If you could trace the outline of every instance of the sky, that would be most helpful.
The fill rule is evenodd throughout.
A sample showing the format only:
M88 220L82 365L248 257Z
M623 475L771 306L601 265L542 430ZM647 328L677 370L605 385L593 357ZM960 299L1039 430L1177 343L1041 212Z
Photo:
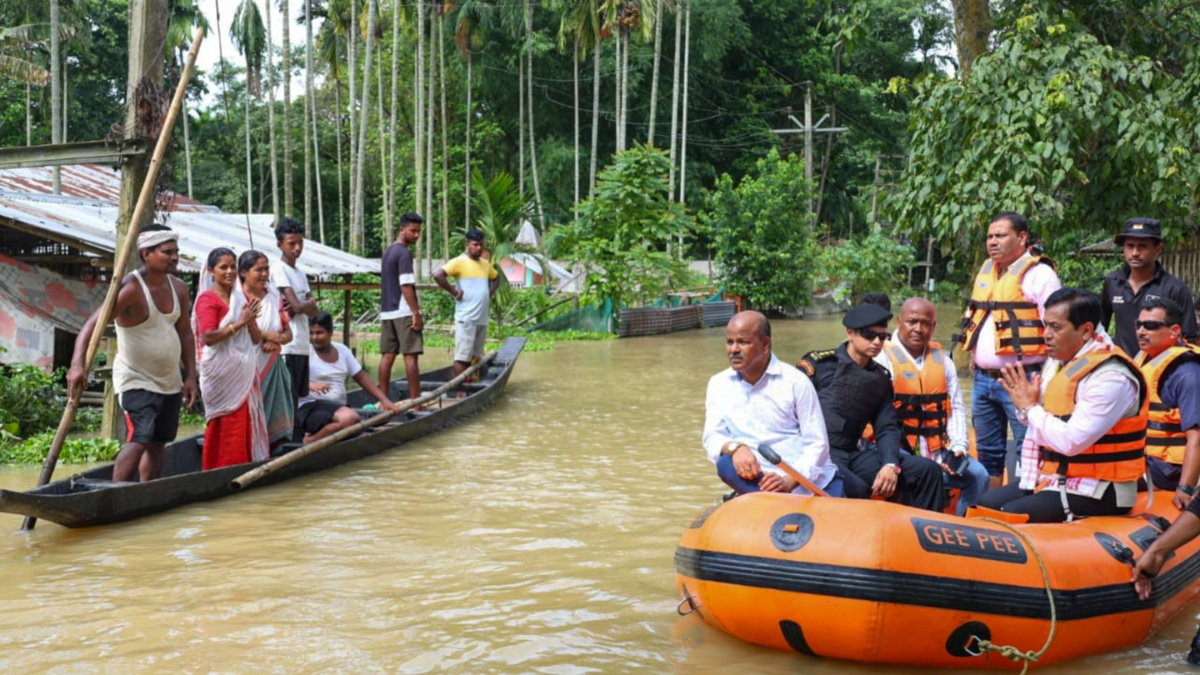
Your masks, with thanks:
M213 72L222 52L227 60L237 63L242 63L240 55L229 39L229 26L241 0L200 0L199 4L212 29L206 36L201 46L197 59L197 67L209 73ZM271 11L271 44L276 50L282 41L282 16L279 11L277 0L255 0L261 12ZM290 38L294 44L303 42L305 35L303 26L292 23ZM299 76L292 79L292 93L303 92L303 77ZM294 15L303 8L302 0L289 0L290 9ZM217 98L217 89L210 87L209 96L203 101L207 105ZM220 34L217 33L217 9L220 10ZM314 22L314 33L320 24Z

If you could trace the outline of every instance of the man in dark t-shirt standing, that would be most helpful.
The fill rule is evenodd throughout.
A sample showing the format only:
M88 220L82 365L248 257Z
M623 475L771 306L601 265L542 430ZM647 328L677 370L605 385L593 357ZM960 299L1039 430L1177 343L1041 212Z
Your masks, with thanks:
M1153 218L1135 217L1126 221L1122 233L1115 237L1115 243L1121 247L1126 265L1106 275L1101 295L1102 303L1102 323L1107 329L1111 318L1114 325L1110 332L1116 345L1132 358L1138 351L1136 324L1143 301L1159 297L1171 299L1183 309L1182 334L1186 341L1196 343L1198 332L1192 292L1186 283L1164 270L1159 260L1164 248L1161 222Z
M421 394L418 356L423 353L422 320L416 292L413 256L409 247L416 243L420 237L423 220L417 213L409 212L401 215L397 240L385 250L381 264L381 287L382 293L380 319L381 323L379 382L380 389L390 395L389 386L392 368L397 354L403 354L410 399L418 398Z

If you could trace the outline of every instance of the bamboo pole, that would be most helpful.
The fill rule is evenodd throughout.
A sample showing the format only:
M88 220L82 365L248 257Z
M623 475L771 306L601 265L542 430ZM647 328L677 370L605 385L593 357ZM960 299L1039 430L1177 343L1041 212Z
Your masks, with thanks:
M153 200L158 172L168 147L172 131L182 105L187 86L191 78L195 61L204 36L204 28L198 28L195 33L192 46L187 55L186 62L154 150L148 171L147 178L144 182L130 222L128 233L116 258L109 287L87 347L84 363L85 374L91 368L107 325L112 316L112 311L131 257L134 253L143 215ZM73 422L82 395L82 391L70 391L64 413L44 463L38 482L38 487L47 484L52 476L68 430ZM27 531L33 529L37 519L28 516L24 521L21 529Z
M335 444L340 441L360 433L365 430L382 424L397 415L434 400L446 392L462 384L470 376L493 360L498 352L492 351L460 374L436 389L429 392L400 406L396 413L386 411L302 447L287 454L269 461L233 479L230 485L233 490L242 489L278 470Z

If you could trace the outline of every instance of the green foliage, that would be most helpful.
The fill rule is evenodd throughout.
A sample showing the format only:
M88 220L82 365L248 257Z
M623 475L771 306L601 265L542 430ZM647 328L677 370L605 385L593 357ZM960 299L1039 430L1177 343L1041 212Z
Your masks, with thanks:
M59 457L59 462L64 464L75 463L90 463L111 461L120 450L121 444L114 439L92 438L68 438L64 442ZM39 464L43 462L53 441L54 431L45 431L22 441L11 441L0 440L0 464Z
M752 309L780 310L807 304L812 286L812 263L815 251L807 203L812 187L805 182L803 162L793 154L782 160L773 148L766 157L758 160L754 169L735 184L730 174L724 174L713 189L706 192L705 208L699 215L700 222L713 241L718 280L728 294L741 296Z
M1194 225L1200 179L1200 165L1194 159L1200 146L1200 131L1194 103L1200 95L1200 63L1190 35L1196 21L1160 26L1171 45L1169 61L1159 50L1149 56L1139 51L1140 40L1128 45L1118 39L1127 31L1096 32L1050 2L1039 10L1026 5L992 53L975 61L970 78L920 86L920 107L913 113L911 158L897 189L888 199L887 208L900 226L935 236L945 253L955 248L979 249L985 224L993 213L1007 209L1025 213L1052 258L1065 261L1070 251L1062 235L1089 231L1094 239L1114 230L1124 218L1137 213L1152 213L1170 223ZM1161 3L1151 2L1146 17L1162 11ZM1126 17L1130 25L1148 20L1139 15ZM1175 239L1186 233L1177 226L1169 232Z
M817 258L818 278L824 280L834 291L835 297L839 300L850 298L857 299L867 292L878 292L893 293L905 283L907 270L915 261L911 247L899 243L880 232L876 232L859 241L845 241L824 247Z
M27 364L2 365L3 370L0 374L0 427L17 436L25 436L49 428L55 428L61 417L65 401L64 390L56 384L55 377L38 366Z
M579 208L579 218L562 232L560 242L567 253L584 262L588 269L585 284L587 291L605 299L611 299L615 306L628 306L657 297L683 279L686 266L666 249L670 242L689 233L694 226L681 205L670 200L668 186L669 160L664 152L648 145L636 145L630 149L617 155L613 164L599 173L594 197L583 202Z

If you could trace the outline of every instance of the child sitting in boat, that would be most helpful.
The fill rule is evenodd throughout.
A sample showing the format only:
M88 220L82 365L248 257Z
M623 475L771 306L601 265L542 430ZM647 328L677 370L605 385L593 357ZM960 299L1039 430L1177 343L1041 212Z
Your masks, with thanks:
M359 422L360 418L357 412L346 405L346 379L351 378L380 403L382 408L396 413L400 410L371 379L347 346L332 342L333 324L331 314L321 310L312 320L309 327L310 346L308 394L300 399L296 422L304 433L303 442L307 444L325 437Z

